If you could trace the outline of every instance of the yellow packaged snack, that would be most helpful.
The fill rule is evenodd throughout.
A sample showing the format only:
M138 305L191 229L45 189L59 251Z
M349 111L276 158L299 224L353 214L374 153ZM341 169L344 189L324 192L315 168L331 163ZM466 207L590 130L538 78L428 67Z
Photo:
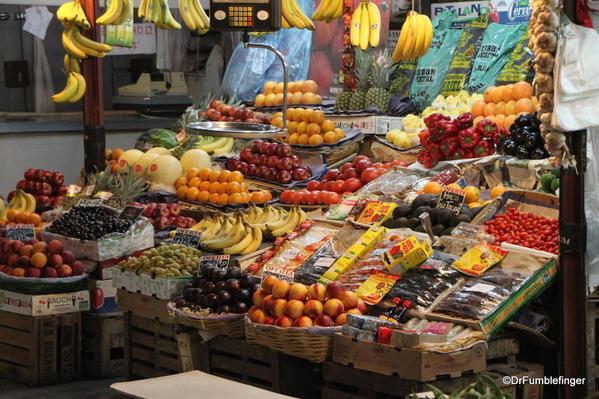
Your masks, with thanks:
M452 267L461 272L469 275L478 276L482 275L488 269L502 260L506 256L507 252L499 247L487 243L481 242L468 250L457 260L452 265Z
M432 249L428 241L419 242L416 236L411 236L387 250L381 255L382 260L390 273L400 275L409 269L417 266L424 262L432 253Z
M358 298L362 300L369 305L374 305L381 301L384 296L389 292L399 278L400 276L380 273L378 273L370 276L355 292Z

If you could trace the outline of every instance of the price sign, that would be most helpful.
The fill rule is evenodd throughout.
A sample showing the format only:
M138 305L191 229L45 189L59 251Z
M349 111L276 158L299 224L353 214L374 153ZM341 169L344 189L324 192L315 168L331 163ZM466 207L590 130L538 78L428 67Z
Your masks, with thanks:
M465 194L464 190L458 189L451 187L445 187L441 193L436 207L442 209L446 209L450 211L455 215L459 214L463 203L465 199Z
M193 248L199 248L200 239L201 233L197 231L186 229L181 228L177 228L176 233L172 241L173 244L179 244Z
M114 194L110 192L104 191L98 191L94 196L94 198L99 198L103 200L107 200L111 198Z
M262 282L268 275L272 275L280 280L284 280L291 284L294 282L294 272L290 270L275 266L268 265L264 267L262 278Z
M95 198L91 199L81 199L77 204L77 206L82 207L98 207L102 205L103 201L102 199L98 198Z
M33 224L18 224L14 225L6 225L7 231L6 229L7 237L11 240L16 240L26 242L35 237L35 232Z
M90 196L92 195L95 188L95 185L90 185L83 188L82 193L85 196Z
M122 211L120 215L119 214L119 218L133 221L137 220L140 215L141 215L145 208L144 207L140 207L129 205L127 205Z
M229 267L230 259L230 255L207 255L201 257L199 266L200 268L205 265L215 265L221 269L225 270Z

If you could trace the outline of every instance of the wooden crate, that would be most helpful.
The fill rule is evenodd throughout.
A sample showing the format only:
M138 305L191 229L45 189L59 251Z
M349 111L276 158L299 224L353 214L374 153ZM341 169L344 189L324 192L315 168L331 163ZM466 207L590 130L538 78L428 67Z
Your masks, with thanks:
M517 360L517 356L520 351L520 343L517 339L507 336L494 339L488 342L488 347L486 353L487 361L492 360L496 362L502 361L509 364L514 364Z
M84 313L82 316L82 333L83 337L82 354L82 372L85 376L103 378L113 378L126 375L127 371L127 361L125 357L125 320L122 312L115 313Z
M27 384L32 386L36 386L76 380L80 377L81 321L80 313L69 313L57 315L41 316L28 316L0 311L0 377Z

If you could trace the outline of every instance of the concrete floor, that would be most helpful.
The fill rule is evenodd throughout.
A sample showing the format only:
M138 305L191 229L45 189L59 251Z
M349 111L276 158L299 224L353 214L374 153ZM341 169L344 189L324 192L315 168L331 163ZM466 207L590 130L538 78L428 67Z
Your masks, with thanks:
M0 399L118 399L123 397L110 388L110 385L116 382L124 381L124 377L118 379L96 380L89 380L77 381L70 383L52 385L36 388L32 388L26 385L15 383L4 379L0 379Z

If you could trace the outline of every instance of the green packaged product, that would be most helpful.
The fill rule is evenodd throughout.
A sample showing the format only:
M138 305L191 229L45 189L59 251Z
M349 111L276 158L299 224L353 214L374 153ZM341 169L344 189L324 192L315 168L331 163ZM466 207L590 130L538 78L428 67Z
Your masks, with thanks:
M439 93L453 53L455 49L461 33L460 29L450 29L451 25L456 16L455 10L446 10L437 16L433 22L433 38L429 49L425 55L419 58L418 63L410 91L410 97L414 105L417 109L421 110L428 106Z
M506 64L519 41L528 28L528 24L506 25L491 23L486 29L482 44L473 63L472 70L466 90L472 93L475 92L481 93L488 87L493 86L498 77L500 72Z
M456 95L466 84L472 68L472 64L483 40L484 33L489 23L489 14L484 14L474 19L465 26L461 34L447 72L441 86L441 94L445 96L452 95Z
M392 82L389 89L390 94L395 97L400 97L409 96L410 87L415 74L418 60L419 59L415 58L400 61L398 64L397 70L392 79Z
M534 75L533 64L534 54L528 47L529 35L527 30L522 35L514 50L511 54L507 62L501 71L495 83L495 86L511 84L521 81L525 81L532 82Z

